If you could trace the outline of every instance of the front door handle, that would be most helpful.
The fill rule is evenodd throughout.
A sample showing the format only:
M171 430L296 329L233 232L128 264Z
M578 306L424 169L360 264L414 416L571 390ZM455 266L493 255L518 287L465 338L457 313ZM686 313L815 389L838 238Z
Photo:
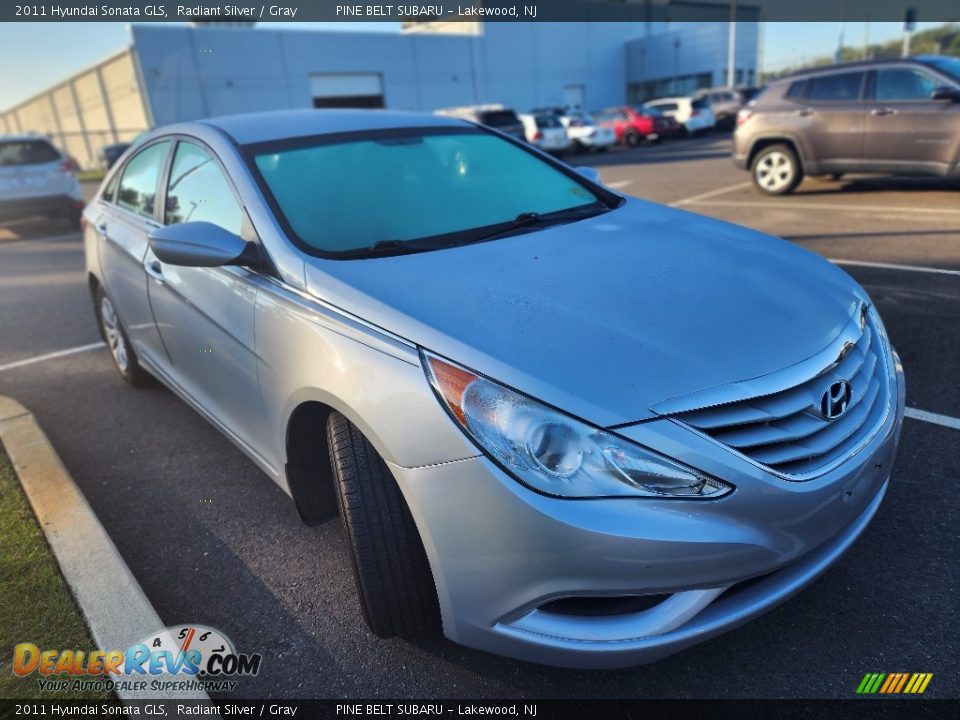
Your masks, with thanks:
M165 281L161 264L159 260L153 259L145 263L144 267L148 275L154 278L159 284L163 284Z
M892 108L886 107L884 108L877 108L871 109L870 114L874 116L882 116L893 115L897 114L897 110Z
M795 111L795 115L803 117L808 117L814 115L814 110L811 108L803 108Z

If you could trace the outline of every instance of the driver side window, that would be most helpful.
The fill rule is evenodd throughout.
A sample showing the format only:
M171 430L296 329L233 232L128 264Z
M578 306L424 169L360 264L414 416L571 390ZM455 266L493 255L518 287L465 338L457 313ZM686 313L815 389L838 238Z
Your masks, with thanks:
M168 182L163 224L170 225L194 221L204 221L212 223L237 235L241 235L243 220L243 211L219 166L208 152L196 144L186 141L180 141L177 146Z
M879 100L894 101L907 101L930 100L933 92L938 85L937 81L931 76L921 71L911 68L889 68L877 70L876 81L875 98Z

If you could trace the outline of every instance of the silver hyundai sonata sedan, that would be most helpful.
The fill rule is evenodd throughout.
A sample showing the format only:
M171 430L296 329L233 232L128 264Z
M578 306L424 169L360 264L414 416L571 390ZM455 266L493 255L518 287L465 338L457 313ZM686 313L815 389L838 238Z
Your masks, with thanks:
M304 522L317 523L339 512L349 544L363 612L374 634L413 634L441 619L445 636L464 645L537 662L578 667L613 667L652 661L730 629L768 610L811 582L852 544L873 517L887 489L903 419L904 383L900 364L869 296L845 272L797 246L744 228L613 193L587 169L577 171L512 138L463 120L392 112L300 111L226 117L159 128L140 139L114 168L85 212L85 258L98 321L120 375L133 386L158 379L215 425L291 496Z

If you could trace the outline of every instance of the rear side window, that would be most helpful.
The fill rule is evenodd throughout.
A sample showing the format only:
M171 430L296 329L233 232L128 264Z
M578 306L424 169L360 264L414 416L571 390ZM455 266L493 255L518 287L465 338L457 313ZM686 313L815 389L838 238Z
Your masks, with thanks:
M19 140L0 142L0 167L9 167L51 163L61 160L61 155L49 142L42 140Z
M119 185L117 200L119 206L145 217L152 217L154 213L158 180L170 145L170 141L163 141L147 147L134 156L125 166Z
M807 98L812 100L831 101L853 101L859 99L864 72L853 72L851 73L839 73L810 78L807 93Z
M170 225L194 221L206 221L217 225L237 235L241 233L243 216L241 207L221 170L210 154L194 143L181 141L177 147L170 174L164 212L164 223Z
M921 71L910 68L889 68L876 71L874 95L877 100L899 100L903 101L922 100L930 100L933 92L939 84L933 77Z
M678 105L675 103L664 103L652 106L653 108L663 112L675 111L678 109Z
M539 115L535 117L535 121L538 128L544 129L557 128L562 127L561 123L554 115Z
M792 82L785 95L786 98L802 98L805 94L807 83L807 79Z
M115 192L117 187L120 174L115 172L107 184L101 196L102 200L109 203L114 203Z

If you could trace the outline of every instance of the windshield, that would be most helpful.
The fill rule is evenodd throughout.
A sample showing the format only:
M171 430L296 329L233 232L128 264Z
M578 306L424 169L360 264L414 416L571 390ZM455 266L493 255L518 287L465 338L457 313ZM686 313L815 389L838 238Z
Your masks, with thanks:
M960 59L952 57L938 56L933 57L924 57L919 59L926 64L934 67L956 80L960 83Z
M0 141L0 167L20 166L49 163L61 160L60 154L45 140Z
M607 208L587 185L529 151L479 128L420 129L352 135L349 139L305 139L291 148L291 142L250 148L253 162L289 231L309 250L322 254L349 254L382 243L394 244L443 236L449 245L470 241L473 231L513 222L518 216L533 214L538 216L597 205L597 213Z

